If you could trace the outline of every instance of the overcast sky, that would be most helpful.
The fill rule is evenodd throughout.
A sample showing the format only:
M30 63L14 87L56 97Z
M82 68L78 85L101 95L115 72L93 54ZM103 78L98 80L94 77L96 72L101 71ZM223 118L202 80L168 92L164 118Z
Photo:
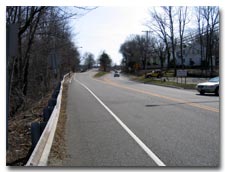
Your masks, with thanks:
M74 39L78 47L84 47L79 49L82 55L87 51L88 52L94 53L96 60L104 49L109 55L113 61L113 63L120 64L122 57L119 51L120 46L126 39L129 35L134 34L145 34L142 31L149 29L143 25L148 17L148 7L105 7L101 6L82 17L77 20L73 21L73 26L74 30L78 33Z

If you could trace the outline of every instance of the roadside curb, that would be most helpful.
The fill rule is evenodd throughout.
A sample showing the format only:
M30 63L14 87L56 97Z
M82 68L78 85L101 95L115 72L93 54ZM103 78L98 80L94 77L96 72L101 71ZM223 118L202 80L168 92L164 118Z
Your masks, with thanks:
M61 104L62 92L63 88L63 84L65 80L65 78L70 74L66 74L61 82L61 85L59 94L57 98L57 102L54 108L50 118L43 132L28 161L26 165L27 166L47 166L48 158L51 148L53 142L54 136L56 129L60 112Z

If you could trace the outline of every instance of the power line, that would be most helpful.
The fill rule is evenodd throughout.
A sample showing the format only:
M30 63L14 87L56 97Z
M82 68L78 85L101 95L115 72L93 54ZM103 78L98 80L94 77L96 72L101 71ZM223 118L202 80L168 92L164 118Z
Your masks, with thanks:
M203 35L207 34L207 30L208 31L206 27L204 32L203 30L203 32L199 34L199 31L193 32L195 33L190 33L187 35L183 37L183 42L187 42L194 41L192 40L200 37L200 34ZM215 32L213 33L219 32L219 26L216 26L213 32ZM181 40L177 41L177 43L181 42L179 41Z

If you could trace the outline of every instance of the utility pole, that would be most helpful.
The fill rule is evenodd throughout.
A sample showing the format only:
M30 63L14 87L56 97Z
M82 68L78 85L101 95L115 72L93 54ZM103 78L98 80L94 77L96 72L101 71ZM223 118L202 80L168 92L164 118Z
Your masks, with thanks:
M149 37L149 33L153 31L149 31L148 30L144 31L141 31L146 33L146 40L147 44L146 48L147 46L145 53L145 57L144 62L145 60L144 65L144 70L146 70L147 62L147 57L148 47Z

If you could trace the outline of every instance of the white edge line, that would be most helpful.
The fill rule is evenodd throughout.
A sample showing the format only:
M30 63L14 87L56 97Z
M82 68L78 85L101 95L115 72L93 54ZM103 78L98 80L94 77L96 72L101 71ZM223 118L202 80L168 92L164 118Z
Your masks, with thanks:
M139 145L152 159L158 166L166 166L150 149L131 131L115 114L96 96L88 87L76 79L76 81L90 92L99 102L116 120L128 133Z

